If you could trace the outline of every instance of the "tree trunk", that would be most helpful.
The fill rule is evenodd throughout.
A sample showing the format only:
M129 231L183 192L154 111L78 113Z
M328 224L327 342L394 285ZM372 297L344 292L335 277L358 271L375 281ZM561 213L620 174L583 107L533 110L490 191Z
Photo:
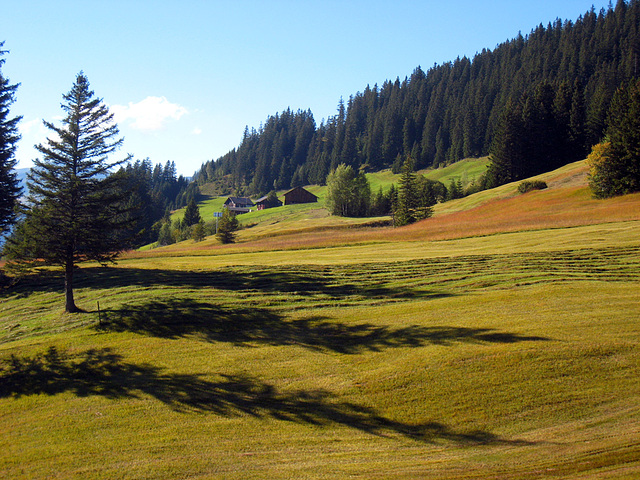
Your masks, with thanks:
M80 311L76 305L74 299L73 284L74 264L73 260L67 260L65 267L65 311L69 313L76 313Z

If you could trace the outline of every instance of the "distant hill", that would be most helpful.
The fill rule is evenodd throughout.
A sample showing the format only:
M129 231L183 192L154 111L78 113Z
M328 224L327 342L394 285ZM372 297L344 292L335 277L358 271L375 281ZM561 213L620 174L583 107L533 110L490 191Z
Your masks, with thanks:
M424 169L418 172L431 180L439 181L448 186L453 181L460 181L465 190L472 183L476 181L485 173L489 159L485 157L476 159L472 158L462 160L446 167L434 169ZM221 211L222 205L227 197L222 193L224 189L218 184L211 183L200 186L203 197L199 203L200 213L207 222L213 218L213 213ZM367 173L366 175L371 187L371 191L375 193L381 188L386 191L394 184L398 186L401 174L394 174L389 168L375 172ZM283 218L291 215L292 209L285 209L279 208L262 211L256 211L249 214L242 215L239 219L242 224L254 224L271 221L271 217ZM313 193L319 197L319 203L300 205L296 207L296 213L302 215L308 214L310 219L326 216L327 212L318 215L317 210L324 209L324 203L326 187L319 185L306 186ZM372 220L364 219L347 219L346 223L368 223ZM182 219L184 208L175 211L172 219ZM282 194L284 190L278 192ZM283 213L284 209L287 213Z
M328 173L341 163L374 171L398 167L407 155L413 156L418 169L449 164L463 158L488 155L500 118L507 104L535 91L542 85L549 85L556 96L552 101L555 117L571 125L572 149L563 155L567 163L585 158L591 146L599 142L602 136L609 104L617 86L638 76L637 65L640 41L640 0L620 1L614 7L596 12L593 8L574 21L555 20L546 26L540 25L524 37L520 34L492 50L483 49L471 59L465 57L425 70L418 66L409 77L365 88L339 104L336 115L317 125L311 111L283 111L267 118L259 130L246 128L241 144L222 157L205 163L193 179L200 184L223 180L237 193L261 195L273 189L280 190L307 184L323 184ZM559 129L548 125L555 133Z

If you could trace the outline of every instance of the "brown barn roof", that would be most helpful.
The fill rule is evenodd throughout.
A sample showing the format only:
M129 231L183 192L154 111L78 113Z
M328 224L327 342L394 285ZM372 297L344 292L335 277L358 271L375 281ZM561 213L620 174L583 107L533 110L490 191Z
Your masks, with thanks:
M284 200L285 205L294 204L309 203L313 203L318 201L318 197L305 189L301 187L295 187L289 191L284 194Z

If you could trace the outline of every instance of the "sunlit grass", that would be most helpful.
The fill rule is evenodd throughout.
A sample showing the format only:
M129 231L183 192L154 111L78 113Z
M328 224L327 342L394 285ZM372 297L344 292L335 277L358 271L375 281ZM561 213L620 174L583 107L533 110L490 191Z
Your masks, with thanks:
M76 301L88 313L64 315L61 275L54 270L25 278L0 296L0 476L15 479L55 478L138 479L177 478L409 478L634 478L640 471L640 336L640 226L638 194L597 202L584 192L577 167L554 173L546 190L518 196L508 193L484 198L473 210L445 213L406 229L356 228L321 223L334 217L308 219L317 224L306 231L282 218L278 235L266 236L260 225L241 231L238 245L221 246L209 240L125 255L114 268L83 264L77 273Z
M430 179L440 181L448 187L452 180L461 182L463 188L467 188L471 183L479 181L483 174L485 174L489 163L489 157L483 157L481 158L472 158L464 159L442 168L434 169L429 169L424 172L425 176Z
M318 291L282 292L285 285L272 282L293 268L268 272L274 278L240 288L244 300L239 305L231 288L225 292L224 272L205 289L196 276L175 279L181 288L151 283L141 292L130 273L108 291L81 291L83 301L100 296L114 327L99 329L94 311L92 325L57 333L31 334L0 345L0 356L35 360L54 345L60 355L61 368L46 366L39 378L49 380L46 371L66 373L70 378L52 377L53 385L37 394L1 395L0 406L3 433L0 467L8 478L46 478L54 473L63 478L119 478L124 465L133 478L204 476L211 478L322 478L328 474L409 478L437 473L450 477L509 475L513 479L542 467L568 474L637 465L638 419L640 353L637 346L637 258L621 252L607 259L596 252L590 257L537 256L557 277L539 279L540 268L528 272L527 259L509 264L485 258L451 258L418 274L415 262L363 271L343 265L337 270L300 269L301 279L320 274ZM365 297L384 285L398 292L404 286L429 295L374 303L340 290L363 282ZM230 315L229 322L251 321L240 330L225 330L209 312ZM257 278L258 266L245 271L234 268L225 274L230 278ZM317 301L325 295L335 295L334 304L318 308ZM605 266L631 260L628 270ZM590 468L579 460L584 454L591 458Z
M416 173L423 175L429 179L442 182L445 186L449 187L451 181L460 181L465 189L474 181L479 181L480 177L485 173L489 160L487 156L481 158L468 158L440 168L432 168L420 170ZM377 193L381 187L385 192L392 184L399 185L400 178L400 174L393 174L390 169L377 172L367 173L367 179L368 179L373 193Z

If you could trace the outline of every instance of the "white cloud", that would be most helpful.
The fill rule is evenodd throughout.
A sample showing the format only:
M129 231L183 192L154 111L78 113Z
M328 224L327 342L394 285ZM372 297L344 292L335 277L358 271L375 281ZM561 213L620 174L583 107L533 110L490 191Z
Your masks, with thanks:
M188 113L187 109L177 104L171 103L164 97L150 96L137 103L129 102L128 106L116 105L110 106L110 110L114 115L116 123L121 123L131 121L128 125L132 128L143 131L151 131L160 130L164 125L166 121L171 119L178 120L184 115Z
M192 134L195 135L201 135L202 133L202 129L198 127L197 127L193 129Z
M33 159L41 157L41 154L34 147L34 145L42 144L46 145L48 138L58 141L60 139L56 132L45 127L41 118L19 122L18 127L21 139L18 143L15 157L18 161L18 168L31 168ZM52 123L59 124L60 117L56 117Z
M43 120L35 119L34 120L19 122L18 127L21 135L27 135L31 134L34 130L38 130L43 131L44 127L42 121Z

